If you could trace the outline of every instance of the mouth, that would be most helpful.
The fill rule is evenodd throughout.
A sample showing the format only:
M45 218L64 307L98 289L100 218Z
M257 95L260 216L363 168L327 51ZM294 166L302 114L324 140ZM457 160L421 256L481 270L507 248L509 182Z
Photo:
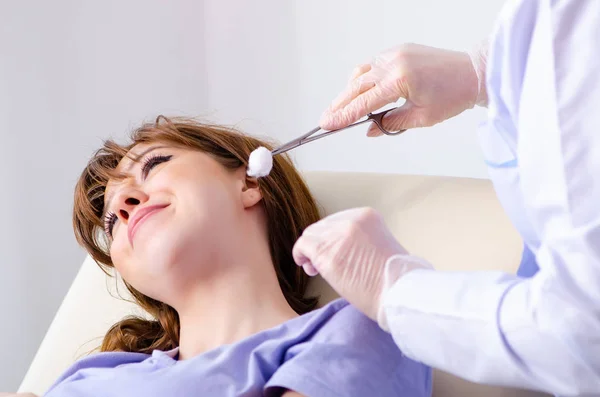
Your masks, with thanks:
M127 232L129 241L131 246L133 246L133 240L138 229L146 219L147 219L152 215L168 206L168 204L161 204L157 205L153 205L146 207L141 208L137 210L131 219L129 223Z

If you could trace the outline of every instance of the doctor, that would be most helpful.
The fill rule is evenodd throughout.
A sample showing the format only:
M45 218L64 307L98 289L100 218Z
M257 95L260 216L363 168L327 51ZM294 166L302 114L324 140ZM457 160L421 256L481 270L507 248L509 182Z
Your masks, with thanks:
M368 209L348 210L328 217L308 228L294 247L295 261L311 274L318 272L343 296L391 333L399 348L409 357L475 382L535 389L567 396L600 395L600 0L513 0L505 5L489 43L469 54L407 44L377 57L371 64L358 67L346 91L340 95L322 117L321 127L328 129L344 126L387 104L404 97L407 103L384 121L388 130L431 126L477 105L488 106L488 121L480 133L482 147L499 199L523 238L526 246L520 276L495 272L447 273L433 270L424 260L412 256L394 239L377 213ZM374 125L367 134L378 135Z

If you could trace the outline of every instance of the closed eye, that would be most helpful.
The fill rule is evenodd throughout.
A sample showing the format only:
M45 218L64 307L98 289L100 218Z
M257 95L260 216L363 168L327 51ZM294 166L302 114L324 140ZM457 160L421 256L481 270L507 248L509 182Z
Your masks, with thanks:
M157 165L169 161L172 157L172 155L153 155L144 160L141 173L142 173L142 180L146 179L151 170Z
M117 220L117 215L113 212L109 212L105 215L104 220L104 229L105 233L107 236L112 238L113 227Z

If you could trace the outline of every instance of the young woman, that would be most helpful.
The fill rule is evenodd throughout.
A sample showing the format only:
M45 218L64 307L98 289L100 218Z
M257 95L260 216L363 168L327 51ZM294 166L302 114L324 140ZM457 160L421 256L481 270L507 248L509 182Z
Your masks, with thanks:
M155 123L145 124L132 134L132 143L124 147L110 141L94 155L82 174L75 191L74 226L77 239L103 268L115 268L138 304L147 311L151 319L129 317L114 325L106 334L99 353L83 358L71 366L47 392L47 397L94 396L358 396L428 396L431 392L431 369L404 357L392 342L392 338L341 298L315 311L317 297L306 296L307 276L292 260L292 246L306 227L320 218L316 203L297 171L285 156L276 156L270 176L256 180L245 175L249 152L265 143L228 128L160 116Z

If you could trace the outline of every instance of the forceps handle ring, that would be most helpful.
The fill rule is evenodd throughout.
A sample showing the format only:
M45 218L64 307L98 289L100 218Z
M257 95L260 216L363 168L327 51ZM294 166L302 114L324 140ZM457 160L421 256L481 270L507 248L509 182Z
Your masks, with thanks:
M394 135L398 135L406 131L406 129L404 129L397 131L390 131L386 130L383 126L383 117L389 112L399 108L395 108L389 109L376 114L370 113L367 116L368 120L370 120L374 122L382 133L392 136Z

